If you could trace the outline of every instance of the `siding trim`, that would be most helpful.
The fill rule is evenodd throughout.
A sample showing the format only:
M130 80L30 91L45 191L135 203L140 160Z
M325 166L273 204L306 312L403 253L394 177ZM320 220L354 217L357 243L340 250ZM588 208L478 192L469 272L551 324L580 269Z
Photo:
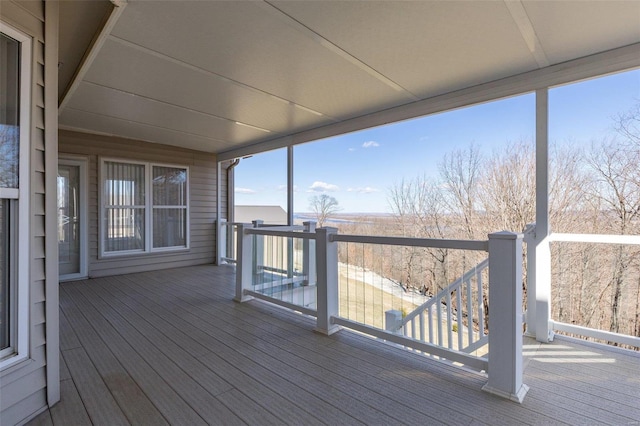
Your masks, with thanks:
M45 296L46 364L47 403L50 407L60 400L59 316L58 250L57 233L57 215L51 213L57 211L57 179L58 157L58 32L59 6L58 2L46 1L45 6L45 35L46 39L45 50L45 90L44 94L45 114Z

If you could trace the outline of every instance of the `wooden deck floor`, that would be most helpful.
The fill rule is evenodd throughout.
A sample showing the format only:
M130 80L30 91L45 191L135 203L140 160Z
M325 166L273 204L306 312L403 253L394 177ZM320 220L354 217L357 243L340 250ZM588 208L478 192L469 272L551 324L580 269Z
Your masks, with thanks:
M313 332L313 320L254 300L241 305L232 301L234 275L229 267L204 266L81 281L61 285L61 402L30 422L35 425L143 425L254 424L258 425L439 424L463 425L480 424L502 425L525 424L640 424L640 355L562 339L544 346L525 341L526 370L525 383L532 387L522 405L499 399L480 390L486 379L480 375L438 362L345 330L328 337Z

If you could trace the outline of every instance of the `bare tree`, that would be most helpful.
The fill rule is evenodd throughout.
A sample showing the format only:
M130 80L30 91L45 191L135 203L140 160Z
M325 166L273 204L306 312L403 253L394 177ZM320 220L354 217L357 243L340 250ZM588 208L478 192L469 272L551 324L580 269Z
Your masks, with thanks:
M326 194L322 194L311 197L309 201L310 203L309 208L313 211L316 216L319 228L323 226L328 217L340 211L341 209L338 204L338 201L333 197Z
M472 142L467 149L459 149L445 155L439 167L440 175L447 195L443 198L448 210L452 213L458 213L462 215L463 223L463 228L467 238L473 239L477 231L475 226L476 224L478 179L482 170L482 164L483 160L478 148Z
M495 152L487 162L480 180L481 188L476 190L480 195L484 212L484 233L502 230L521 232L526 224L535 220L535 154L532 143L524 141L510 142L505 148Z

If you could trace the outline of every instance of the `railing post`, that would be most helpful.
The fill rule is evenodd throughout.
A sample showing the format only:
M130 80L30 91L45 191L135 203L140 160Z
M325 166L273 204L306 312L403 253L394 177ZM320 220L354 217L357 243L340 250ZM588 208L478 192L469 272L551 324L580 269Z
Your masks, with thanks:
M537 341L544 343L549 342L553 340L553 332L550 326L551 312L551 253L550 244L548 236L541 238L537 235L535 248L536 258L536 271L535 276L536 280L535 309L535 319L536 323L535 328L535 336Z
M312 243L310 239L303 239L303 274L305 278L302 285L313 285L316 281L316 246ZM308 221L303 223L304 227L304 232L309 233L316 233L316 222Z
M385 330L394 333L400 334L402 325L402 312L398 310L386 310L385 313Z
M258 270L258 266L264 263L264 242L265 236L259 235L254 235L253 249L253 253L252 270L254 276L261 272ZM252 222L253 228L258 228L265 223L263 220L253 220Z
M244 289L251 289L253 274L253 266L254 262L252 258L254 251L253 243L254 239L254 235L244 233L247 226L246 224L237 224L237 240L236 267L236 294L234 298L235 302L244 302L253 298L244 294Z
M526 244L527 252L526 256L527 260L527 275L526 279L527 287L527 302L525 316L525 321L526 325L525 336L536 338L536 296L537 292L536 287L536 250L535 223L530 223L525 227L524 234L524 243Z
M482 389L488 392L521 403L528 390L528 386L523 384L522 333L522 235L503 231L489 235L489 292L490 296L489 313L489 343L488 382Z
M331 323L331 318L338 315L339 311L338 282L338 258L337 243L330 240L331 236L337 233L337 228L324 227L316 229L316 239L317 295L317 320L316 331L328 335L340 330L339 326Z
M229 252L227 248L229 239L227 231L226 219L220 219L216 221L216 254L215 265L222 265L222 258L227 258Z

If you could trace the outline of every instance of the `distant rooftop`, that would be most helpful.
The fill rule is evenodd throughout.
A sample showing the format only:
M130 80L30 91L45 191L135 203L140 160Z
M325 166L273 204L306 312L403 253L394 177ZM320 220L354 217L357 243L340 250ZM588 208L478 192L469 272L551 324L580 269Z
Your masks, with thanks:
M234 221L237 222L249 223L255 220L263 220L265 224L283 225L287 225L287 213L282 207L275 205L237 205L235 208L235 214Z

